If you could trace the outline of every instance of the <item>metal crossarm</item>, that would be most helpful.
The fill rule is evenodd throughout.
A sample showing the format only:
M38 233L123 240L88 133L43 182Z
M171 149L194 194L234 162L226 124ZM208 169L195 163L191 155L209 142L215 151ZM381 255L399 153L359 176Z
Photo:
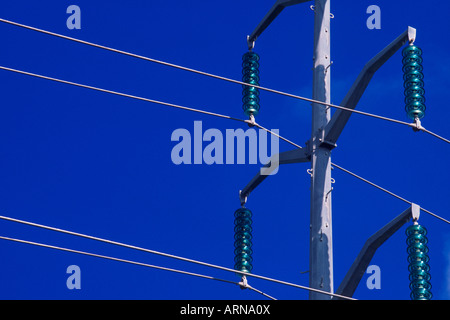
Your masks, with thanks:
M278 0L269 11L256 28L247 38L247 42L249 50L252 50L254 46L254 43L256 40L262 33L273 21L284 9L285 7L310 1L312 0Z

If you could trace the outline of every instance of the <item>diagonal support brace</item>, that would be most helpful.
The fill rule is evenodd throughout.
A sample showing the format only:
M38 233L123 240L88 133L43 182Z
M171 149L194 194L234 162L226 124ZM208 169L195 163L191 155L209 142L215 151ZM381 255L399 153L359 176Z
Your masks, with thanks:
M411 219L418 221L420 214L420 206L416 204L412 203L410 208L409 208L399 215L370 237L366 242L350 268L336 292L338 294L350 297L352 297L369 264L378 248L407 222Z
M416 36L416 29L409 27L405 32L404 32L380 52L367 63L362 70L349 91L342 101L341 106L351 109L355 109L355 108L376 71L398 51L403 46L407 43L414 43ZM330 145L335 145L346 124L351 116L352 112L339 109L334 114L332 118L324 130L324 140Z

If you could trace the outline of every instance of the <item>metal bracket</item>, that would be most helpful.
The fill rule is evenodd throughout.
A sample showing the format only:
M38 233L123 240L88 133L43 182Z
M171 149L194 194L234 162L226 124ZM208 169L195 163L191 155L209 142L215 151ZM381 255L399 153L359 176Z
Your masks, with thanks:
M245 196L242 196L242 190L239 190L239 196L241 207L244 207L247 201L247 198L249 197Z
M250 35L248 35L247 38L247 43L249 51L253 50L254 48L256 39L252 40L250 40Z
M415 223L416 222L419 220L420 214L420 206L416 204L412 203L411 206L411 217Z
M332 142L333 141L330 141L319 139L320 145L320 147L327 148L325 149L331 150L337 147L337 144Z
M408 41L411 45L412 44L415 42L416 36L416 29L409 26L407 31L408 33Z

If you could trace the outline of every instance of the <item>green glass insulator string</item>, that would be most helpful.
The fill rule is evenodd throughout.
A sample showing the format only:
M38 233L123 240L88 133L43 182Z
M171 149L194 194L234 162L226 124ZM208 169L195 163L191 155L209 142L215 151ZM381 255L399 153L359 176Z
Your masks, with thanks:
M411 292L410 296L412 300L429 300L432 298L431 287L431 279L428 253L429 250L427 246L428 240L426 236L427 232L426 228L416 223L413 225L409 226L406 230L408 249L407 247L410 277L409 275Z
M248 51L243 55L242 60L242 81L246 83L255 85L259 87L259 55L252 51ZM242 92L243 96L242 100L243 104L242 108L243 108L245 114L250 117L251 115L255 116L258 114L260 107L259 89L255 87L247 86L243 86L243 90Z
M408 117L413 120L424 118L426 108L425 101L424 79L422 61L423 63L422 54L422 50L418 47L412 44L405 47L402 52L403 58L403 71L405 103L405 109Z
M235 251L234 249L235 257L235 269L242 272L246 272L250 273L253 267L252 264L253 261L252 256L253 251L252 250L252 213L249 209L245 208L240 208L234 213L235 218L234 237L235 241L234 243Z

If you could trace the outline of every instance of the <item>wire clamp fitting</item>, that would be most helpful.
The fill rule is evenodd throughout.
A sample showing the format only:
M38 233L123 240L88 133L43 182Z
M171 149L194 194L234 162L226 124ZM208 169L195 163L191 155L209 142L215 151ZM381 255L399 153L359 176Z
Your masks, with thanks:
M240 282L239 283L240 288L243 290L248 288L249 287L247 279L245 275L243 275Z
M413 128L413 131L418 132L424 129L421 125L421 122L419 118L417 117L413 120L416 121L412 124L411 124Z
M250 112L249 119L250 120L246 121L249 127L253 127L256 126L255 118L252 112L251 114Z

